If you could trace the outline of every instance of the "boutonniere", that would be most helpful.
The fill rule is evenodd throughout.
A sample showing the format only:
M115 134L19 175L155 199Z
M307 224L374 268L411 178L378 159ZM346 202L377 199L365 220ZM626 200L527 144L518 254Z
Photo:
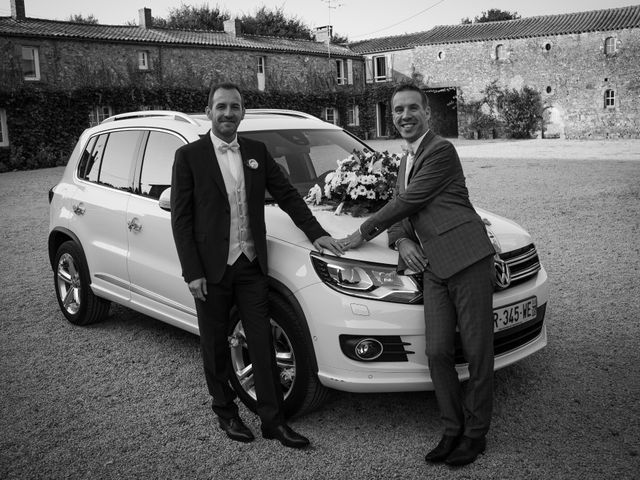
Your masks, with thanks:
M258 162L254 159L248 159L245 163L245 165L249 168L253 170L256 170L259 166Z

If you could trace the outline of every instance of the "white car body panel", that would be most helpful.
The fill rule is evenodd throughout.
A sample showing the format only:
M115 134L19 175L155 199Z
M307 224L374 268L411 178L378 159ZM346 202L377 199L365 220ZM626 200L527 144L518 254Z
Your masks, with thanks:
M432 389L425 353L423 305L395 303L351 296L332 289L320 279L311 261L312 244L277 205L266 205L266 219L270 277L285 288L300 307L310 334L318 367L318 379L327 387L353 392L410 391ZM158 201L77 179L74 152L61 181L54 189L50 212L50 229L59 228L74 232L86 254L94 293L196 334L198 329L194 302L182 277L170 226L170 213L159 208ZM409 344L406 362L363 362L350 359L342 352L338 339L340 335L396 335ZM539 311L547 305L549 295L546 271L542 268L532 279L493 294L494 309L536 296ZM498 241L501 251L508 252L532 244L531 236L514 222L481 209L476 209ZM277 126L270 117L251 116L242 121L240 131L286 129L312 128L338 130L342 129L316 119L296 117L278 119ZM387 234L383 233L360 248L346 252L343 258L395 266L398 253L387 245ZM198 114L197 125L165 118L144 119L144 128L170 131L180 135L188 143L209 131L210 121ZM354 232L366 218L335 214L328 207L312 207L312 211L324 228L337 239ZM548 340L544 323L538 336L517 348L496 356L495 369L501 368L525 358L545 346ZM84 145L91 134L114 129L139 127L140 118L104 123L82 135L78 143ZM458 365L460 379L469 378L466 365ZM134 219L142 228L137 232L126 225ZM73 212L80 204L86 211L80 215Z

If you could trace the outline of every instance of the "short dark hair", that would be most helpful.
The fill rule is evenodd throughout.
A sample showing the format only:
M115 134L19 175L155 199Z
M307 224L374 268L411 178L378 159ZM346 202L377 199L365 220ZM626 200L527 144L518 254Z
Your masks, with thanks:
M213 98L216 91L221 89L230 90L236 90L240 95L243 108L244 106L244 101L241 90L236 84L229 82L223 82L216 84L212 84L210 90L208 100L208 105L210 108L213 107Z
M398 93L405 91L412 91L416 92L420 95L422 99L423 106L426 110L429 106L429 101L425 91L419 87L415 84L411 83L405 83L397 86L394 90L392 94L391 99L393 102L393 97Z

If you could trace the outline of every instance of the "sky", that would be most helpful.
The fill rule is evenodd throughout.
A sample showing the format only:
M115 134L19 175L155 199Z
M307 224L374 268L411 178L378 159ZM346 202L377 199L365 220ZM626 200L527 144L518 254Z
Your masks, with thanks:
M65 20L71 15L80 14L86 17L93 15L102 24L122 25L130 21L138 22L138 10L144 7L150 8L154 17L167 17L170 10L182 4L196 6L208 5L211 9L217 7L234 15L252 14L262 6L272 9L280 7L288 18L295 17L311 28L332 24L335 33L354 41L424 31L438 25L457 25L463 17L473 18L492 8L516 12L523 17L539 16L635 5L640 5L640 0L493 0L403 0L397 6L393 0L186 0L25 0L26 17ZM10 0L0 0L0 16L10 16Z

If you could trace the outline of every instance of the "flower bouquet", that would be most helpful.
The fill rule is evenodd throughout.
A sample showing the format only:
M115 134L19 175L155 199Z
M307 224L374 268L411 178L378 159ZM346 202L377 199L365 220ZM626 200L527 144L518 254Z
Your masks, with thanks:
M378 210L392 198L396 183L400 161L400 156L386 152L373 152L365 149L363 152L355 150L347 159L338 160L336 169L325 176L323 189L317 184L310 189L305 201L310 204L336 206L335 214L347 213L353 216L361 216L373 213Z

